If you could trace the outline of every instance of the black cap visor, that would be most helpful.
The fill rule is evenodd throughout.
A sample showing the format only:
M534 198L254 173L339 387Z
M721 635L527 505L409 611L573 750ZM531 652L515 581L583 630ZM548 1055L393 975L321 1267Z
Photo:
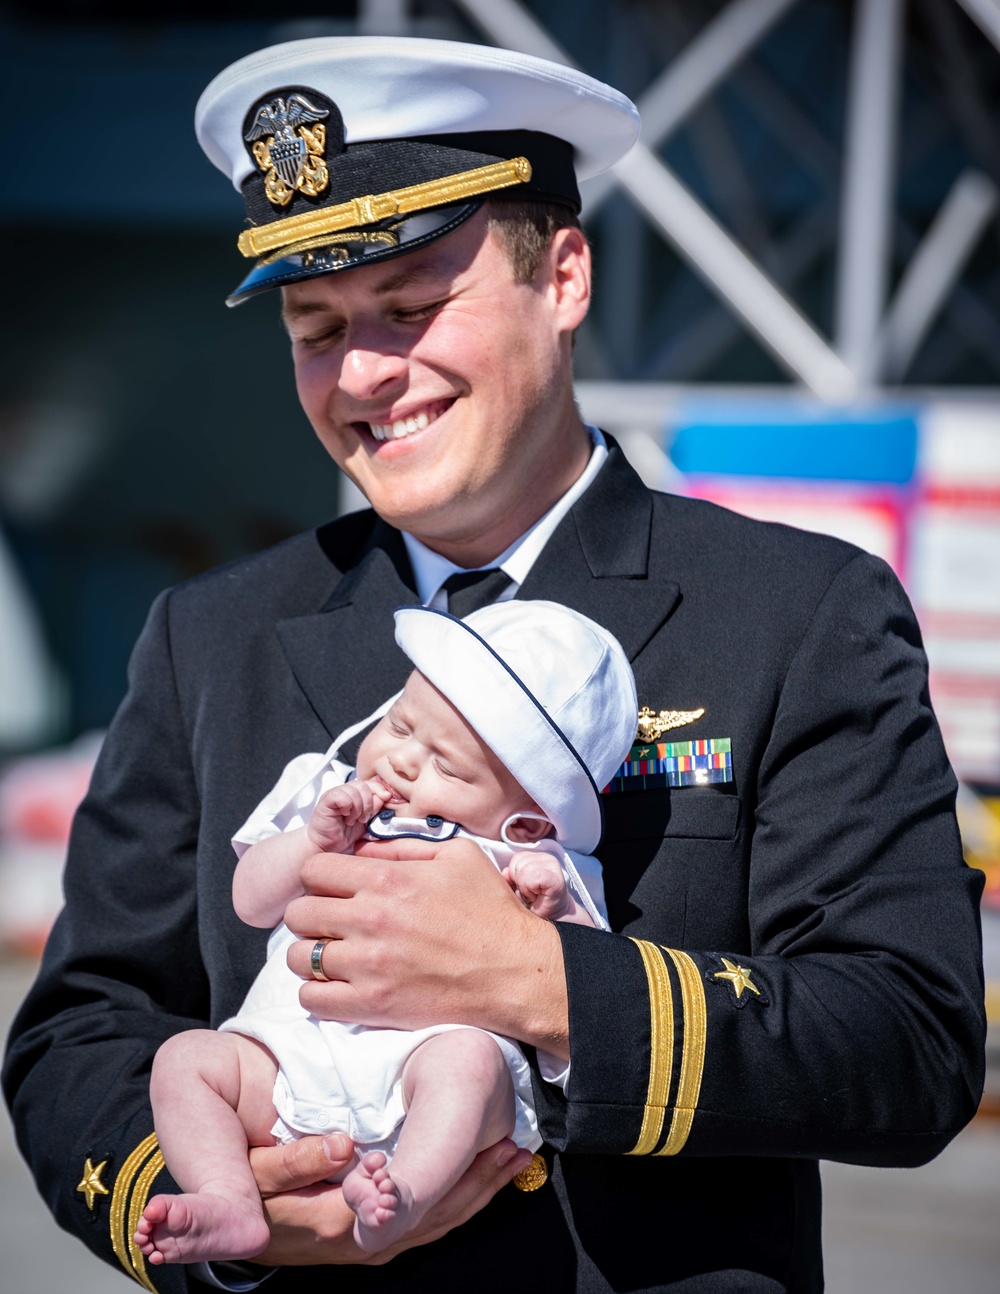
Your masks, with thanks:
M444 236L463 224L482 207L483 199L420 212L403 219L388 220L365 228L321 236L284 249L273 257L261 258L250 273L226 300L227 306L235 306L264 291L321 275L341 272L360 265L386 260L411 252Z

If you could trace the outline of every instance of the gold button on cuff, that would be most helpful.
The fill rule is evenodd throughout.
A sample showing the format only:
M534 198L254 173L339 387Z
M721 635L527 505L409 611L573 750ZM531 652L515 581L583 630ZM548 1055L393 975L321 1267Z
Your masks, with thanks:
M531 1162L512 1179L514 1186L522 1192L532 1192L537 1190L545 1184L548 1179L548 1169L544 1159L537 1151L533 1156Z

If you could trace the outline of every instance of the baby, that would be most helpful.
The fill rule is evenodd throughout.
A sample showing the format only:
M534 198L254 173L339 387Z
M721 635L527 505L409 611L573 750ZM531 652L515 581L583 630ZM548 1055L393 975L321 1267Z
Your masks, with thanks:
M315 852L348 853L363 836L472 837L524 902L539 916L607 928L599 863L591 855L602 833L599 789L610 781L634 741L637 708L632 673L618 643L597 624L555 603L513 601L484 608L463 621L427 608L396 611L396 640L415 666L402 692L339 738L325 755L298 756L233 840L240 857L233 884L235 910L249 925L274 926L291 900L302 895L301 867ZM347 1131L359 1153L342 1182L344 1198L356 1214L355 1238L368 1253L384 1249L409 1230L458 1181L479 1151L508 1136L532 1150L540 1145L527 1060L513 1041L475 1028L445 1023L413 1031L369 1028L311 1017L298 1002L299 981L287 967L284 953L295 937L280 924L269 940L267 961L237 1016L214 1031L179 1033L159 1048L150 1081L154 1124L168 1167L185 1194L154 1196L138 1224L135 1240L151 1263L253 1258L270 1238L246 1148L318 1132ZM355 771L338 760L340 745L379 718L361 744ZM540 1068L549 1081L566 1082L566 1064L539 1054ZM324 939L312 949L312 973L323 981Z

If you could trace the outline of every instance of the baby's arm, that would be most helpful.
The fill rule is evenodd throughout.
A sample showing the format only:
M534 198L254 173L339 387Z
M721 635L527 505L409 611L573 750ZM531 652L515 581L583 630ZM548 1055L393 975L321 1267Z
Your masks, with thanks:
M514 855L503 874L532 912L544 918L589 926L595 925L592 918L583 906L574 898L558 860L549 853L522 851Z
M336 787L321 795L309 822L301 828L266 838L250 846L238 861L233 880L233 902L237 915L249 925L268 928L280 921L289 902L305 893L301 880L301 869L306 860L317 852L342 853L350 851L364 833L367 823L382 807L391 794L381 783L355 780Z

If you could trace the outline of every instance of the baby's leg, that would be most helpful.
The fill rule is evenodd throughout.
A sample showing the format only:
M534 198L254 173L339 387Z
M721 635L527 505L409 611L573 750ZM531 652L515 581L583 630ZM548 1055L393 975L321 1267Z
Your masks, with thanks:
M403 1096L407 1113L390 1168L381 1152L369 1152L343 1182L344 1199L356 1211L355 1239L369 1253L384 1249L416 1225L430 1207L455 1184L481 1150L510 1135L514 1126L514 1093L510 1074L500 1048L490 1036L478 1030L462 1029L433 1036L412 1053L403 1072Z
M277 1065L263 1045L237 1034L197 1030L176 1035L161 1046L155 1058L150 1087L156 1133L169 1170L186 1195L157 1195L148 1204L136 1230L135 1241L151 1263L253 1258L268 1244L269 1232L248 1158L248 1145L271 1144L269 1130L274 1118L272 1094Z

